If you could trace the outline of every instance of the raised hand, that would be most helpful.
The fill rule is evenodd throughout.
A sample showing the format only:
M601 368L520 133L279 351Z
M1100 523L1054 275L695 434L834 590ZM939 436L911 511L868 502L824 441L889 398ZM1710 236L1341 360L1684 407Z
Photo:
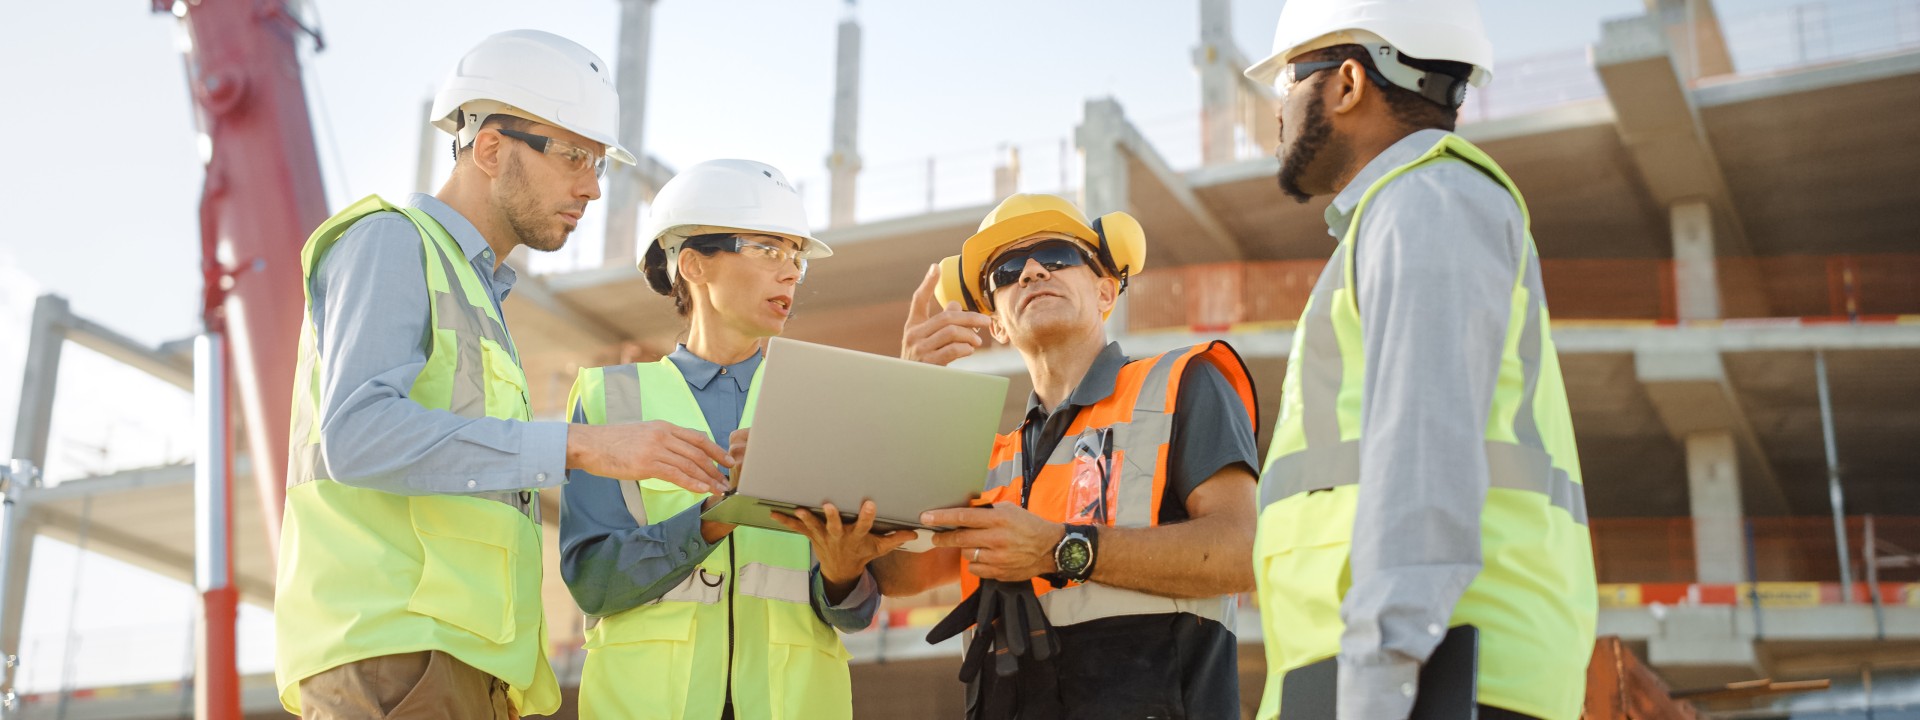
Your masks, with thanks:
M943 366L972 354L986 342L982 332L990 330L991 320L988 315L962 310L959 301L949 302L943 310L934 298L939 279L938 264L932 266L913 296L903 332L901 358Z

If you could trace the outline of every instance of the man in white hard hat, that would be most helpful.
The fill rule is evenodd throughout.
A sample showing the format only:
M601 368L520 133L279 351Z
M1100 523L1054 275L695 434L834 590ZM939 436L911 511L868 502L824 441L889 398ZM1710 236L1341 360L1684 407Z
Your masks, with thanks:
M617 143L618 101L606 63L576 43L548 33L523 30L489 36L462 58L436 98L431 123L455 136L453 174L436 195L415 194L404 207L369 196L333 217L314 232L302 255L307 300L296 380L287 496L276 591L276 678L283 707L309 718L508 718L557 710L561 692L546 658L538 490L562 485L570 467L629 482L656 477L700 493L725 488L718 465L732 465L723 450L702 434L660 422L597 426L531 421L528 385L499 305L517 278L504 259L518 246L557 251L600 191L599 180L608 160L632 164L635 158Z
M1282 408L1261 480L1261 514L1254 556L1269 673L1259 717L1408 718L1417 698L1472 698L1482 718L1578 718L1598 604L1581 476L1525 204L1516 186L1486 154L1452 132L1466 89L1487 81L1492 57L1474 0L1290 0L1282 10L1271 55L1246 73L1280 94L1279 186L1297 201L1332 194L1325 216L1337 245L1297 326L1283 388ZM1421 675L1432 657L1442 671Z

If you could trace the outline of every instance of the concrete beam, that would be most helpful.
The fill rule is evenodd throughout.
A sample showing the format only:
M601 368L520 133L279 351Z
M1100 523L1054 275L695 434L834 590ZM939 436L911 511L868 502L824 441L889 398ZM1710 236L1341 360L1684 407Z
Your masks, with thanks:
M1690 79L1732 74L1734 68L1711 0L1646 0L1645 5L1649 14L1659 19L1666 29L1668 41L1685 76Z
M190 463L129 470L97 477L71 480L49 487L33 488L17 495L15 499L28 524L40 535L78 546L84 524L87 549L188 584L195 582L191 532L187 535L185 545L171 547L154 542L153 538L96 522L88 523L82 518L56 506L93 498L98 502L109 501L118 494L138 490L177 487L181 493L191 494L194 468ZM234 582L240 588L243 600L266 607L272 607L273 578L246 575L236 572ZM240 478L252 474L251 461L241 454L234 459L232 474Z
M1673 352L1643 351L1635 353L1636 372L1662 422L1677 441L1687 445L1696 434L1726 433L1739 447L1740 460L1737 471L1748 508L1753 514L1784 514L1788 509L1785 493L1730 382L1718 352ZM1711 440L1702 440L1702 451L1712 448ZM1708 454L1700 462L1719 462ZM1701 468L1704 473L1716 472L1710 467ZM1744 565L1738 571L1744 575Z
M1662 208L1703 202L1713 209L1705 225L1720 257L1750 257L1753 252L1713 147L1707 135L1687 77L1675 56L1664 19L1657 14L1605 22L1600 43L1594 49L1594 62L1615 112L1617 129L1652 200ZM1722 297L1727 314L1758 317L1767 315L1767 303L1755 270L1743 270L1739 278L1723 278Z
M1920 348L1920 324L1896 325L1862 325L1828 324L1809 326L1727 325L1682 327L1646 326L1632 327L1556 327L1552 336L1561 355L1635 353L1688 353L1837 350L1891 350ZM1151 354L1213 340L1226 340L1246 359L1285 359L1290 349L1292 329L1265 329L1252 331L1202 334L1179 332L1112 335L1132 354ZM956 362L955 366L974 371L1008 375L1026 370L1018 353L1004 348L981 353Z
M1189 223L1195 232L1182 234L1180 243L1149 244L1152 249L1173 254L1172 264L1241 260L1245 256L1229 231L1197 197L1182 174L1175 173L1139 131L1128 122L1120 105L1110 98L1087 101L1082 125L1076 131L1076 143L1083 153L1085 178L1082 187L1082 208L1091 218L1114 211L1134 211L1143 203L1172 206L1181 223ZM1149 224L1146 228L1150 238L1156 234L1158 226Z

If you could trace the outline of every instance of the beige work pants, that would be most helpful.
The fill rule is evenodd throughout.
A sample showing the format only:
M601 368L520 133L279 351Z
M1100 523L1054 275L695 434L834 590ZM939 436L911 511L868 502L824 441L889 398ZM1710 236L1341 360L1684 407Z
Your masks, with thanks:
M505 683L439 650L370 658L336 667L302 680L299 689L304 718L316 720L517 720Z

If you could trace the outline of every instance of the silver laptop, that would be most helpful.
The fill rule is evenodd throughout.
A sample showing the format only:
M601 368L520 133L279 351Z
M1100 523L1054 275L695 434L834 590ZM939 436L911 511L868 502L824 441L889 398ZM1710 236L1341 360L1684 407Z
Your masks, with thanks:
M876 503L875 531L902 529L945 530L920 524L919 514L930 509L964 507L982 488L992 445L1007 393L1007 378L776 337L767 346L753 418L750 442L734 492L701 515L706 520L786 531L769 513L806 508L817 514L824 503L832 502L847 521L852 521L865 499Z

